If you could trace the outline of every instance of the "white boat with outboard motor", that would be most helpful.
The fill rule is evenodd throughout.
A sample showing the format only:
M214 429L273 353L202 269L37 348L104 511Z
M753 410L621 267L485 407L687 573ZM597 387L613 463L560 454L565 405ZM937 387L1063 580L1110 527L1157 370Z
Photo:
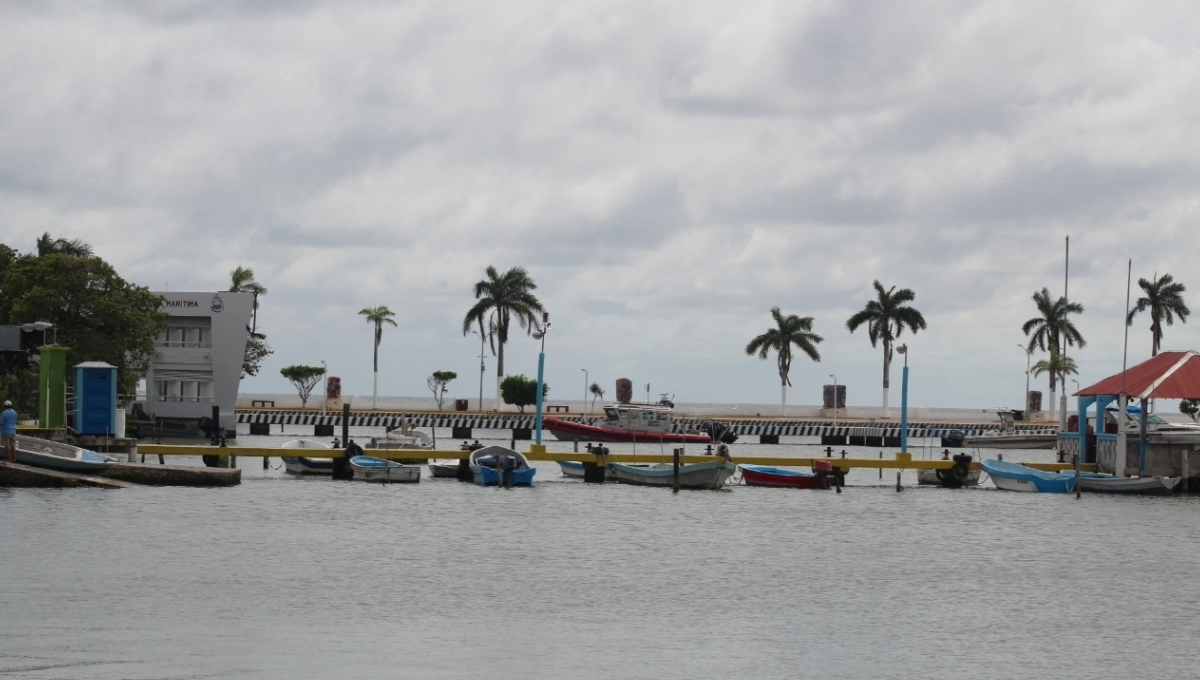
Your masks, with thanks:
M282 457L286 471L295 474L306 474L333 475L333 459L324 457L291 456ZM296 439L283 443L280 448L294 449L331 450L331 446L322 442L309 439Z

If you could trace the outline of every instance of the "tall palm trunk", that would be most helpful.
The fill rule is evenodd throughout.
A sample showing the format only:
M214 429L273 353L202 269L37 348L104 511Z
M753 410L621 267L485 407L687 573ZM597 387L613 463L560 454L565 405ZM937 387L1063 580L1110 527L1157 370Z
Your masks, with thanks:
M504 377L504 349L505 343L503 338L500 338L497 343L497 369L495 406L496 410L503 410L501 392L501 383Z
M886 418L890 417L889 403L890 373L890 365L892 358L891 341L885 338L883 344L884 353L883 368L883 392L882 417Z
M377 321L374 347L373 378L373 393L372 410L377 409L378 379L378 349L381 341L382 323Z

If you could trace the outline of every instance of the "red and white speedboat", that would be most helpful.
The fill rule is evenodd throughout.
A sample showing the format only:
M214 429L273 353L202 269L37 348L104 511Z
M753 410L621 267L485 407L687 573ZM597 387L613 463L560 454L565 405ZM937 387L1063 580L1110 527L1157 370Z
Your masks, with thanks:
M634 403L620 403L604 406L605 419L594 425L575 421L556 418L543 418L543 428L560 440L598 442L647 442L708 444L713 442L713 437L707 432L676 432L672 407L667 402L658 404ZM724 441L729 437L736 439L736 435L728 433L720 438Z

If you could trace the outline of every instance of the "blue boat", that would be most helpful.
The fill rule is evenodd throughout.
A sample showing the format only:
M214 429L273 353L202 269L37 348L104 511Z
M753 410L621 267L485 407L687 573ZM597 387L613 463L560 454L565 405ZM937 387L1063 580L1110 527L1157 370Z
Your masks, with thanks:
M1044 493L1069 493L1074 490L1076 481L1074 473L1060 473L1046 472L1018 464L996 459L987 459L980 462L981 467L990 477L997 488L1014 491Z
M515 450L499 446L488 446L472 451L469 460L469 465L475 484L483 486L531 486L536 470L530 466L525 456Z

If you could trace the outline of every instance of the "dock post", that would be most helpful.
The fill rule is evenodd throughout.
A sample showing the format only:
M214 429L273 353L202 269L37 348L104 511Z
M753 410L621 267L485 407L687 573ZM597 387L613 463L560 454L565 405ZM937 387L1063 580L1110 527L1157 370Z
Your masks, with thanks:
M901 471L897 469L896 478L896 492L902 492L901 477Z
M679 482L680 456L681 448L675 448L673 451L673 492L677 493L680 489Z
M342 456L333 458L333 471L332 478L338 480L346 480L352 478L352 471L349 466L348 458L344 452ZM342 444L348 447L350 442L348 430L349 426L350 406L350 402L344 402L342 413Z

